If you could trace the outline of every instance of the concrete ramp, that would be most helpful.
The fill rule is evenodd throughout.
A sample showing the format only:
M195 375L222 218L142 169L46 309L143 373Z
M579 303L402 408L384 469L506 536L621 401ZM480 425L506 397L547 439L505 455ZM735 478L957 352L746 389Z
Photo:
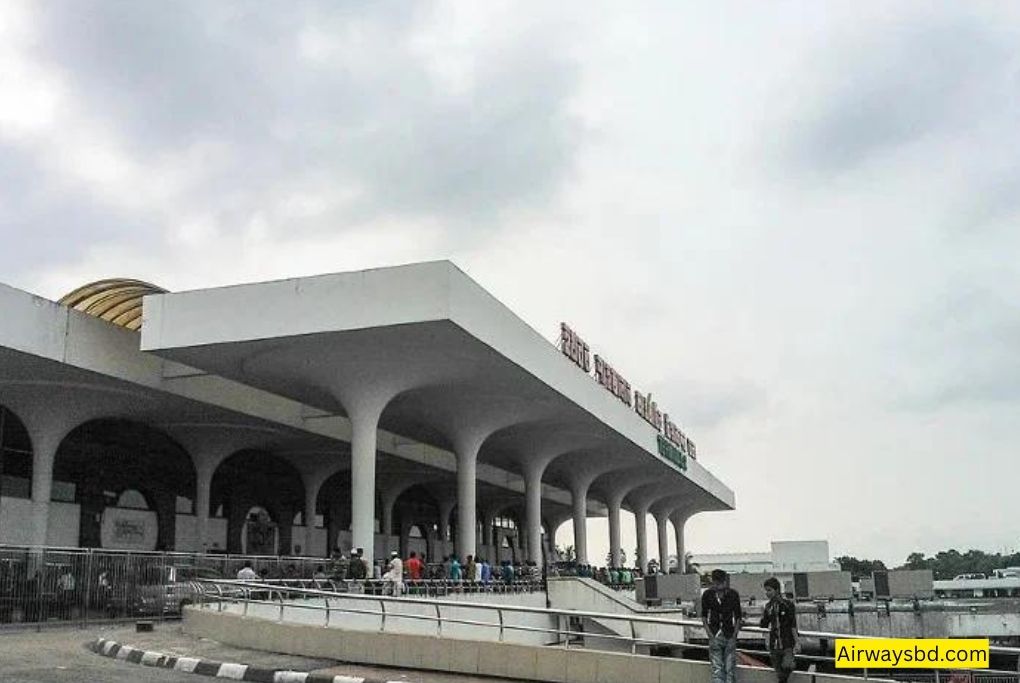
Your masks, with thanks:
M680 620L683 615L680 609L646 608L631 597L633 595L614 590L592 579L576 577L548 578L547 585L549 605L551 609L651 617ZM579 618L586 635L585 646L596 649L615 651L631 651L630 643L615 640L611 636L635 637L651 642L686 642L686 628L678 623L674 626L653 624L633 623L625 619L600 618L596 619ZM647 645L639 645L636 652L647 653L651 647Z

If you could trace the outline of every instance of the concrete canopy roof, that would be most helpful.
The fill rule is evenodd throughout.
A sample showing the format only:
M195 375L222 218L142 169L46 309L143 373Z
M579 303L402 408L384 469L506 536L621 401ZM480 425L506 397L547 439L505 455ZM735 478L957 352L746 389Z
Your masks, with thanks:
M112 323L0 283L0 315L11 324L0 325L0 404L12 410L29 428L33 443L40 430L57 429L61 434L91 419L120 418L144 423L166 432L192 454L220 459L240 449L270 450L294 463L312 485L320 482L327 475L350 465L349 448L350 426L344 417L332 417L290 399L168 361L139 351L139 333ZM377 486L384 489L390 472L402 472L420 479L455 481L456 462L449 452L380 431L379 462L383 470ZM478 470L479 485L483 480L513 496L523 496L524 484L517 475L483 463ZM556 490L547 494L565 504L571 500L568 492ZM592 512L598 514L598 504L592 501Z
M153 296L145 297L141 350L338 414L349 414L350 406L370 396L382 410L380 428L444 448L456 449L458 440L471 438L481 442L480 460L503 466L513 463L524 466L534 458L548 458L553 472L557 456L589 449L591 458L608 459L614 469L649 468L676 485L676 493L698 510L733 509L734 494L693 458L685 473L656 455L657 431L563 357L559 351L448 261Z

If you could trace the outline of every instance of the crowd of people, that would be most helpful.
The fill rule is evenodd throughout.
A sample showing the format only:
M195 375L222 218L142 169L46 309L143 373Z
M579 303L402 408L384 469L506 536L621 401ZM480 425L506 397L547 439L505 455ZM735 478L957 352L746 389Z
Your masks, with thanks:
M490 563L487 558L470 555L462 559L455 555L444 556L441 562L428 562L424 555L412 551L405 560L395 550L387 560L379 560L371 564L365 559L363 549L357 548L348 556L336 549L327 564L316 565L312 580L348 583L356 590L379 585L385 586L387 594L400 595L417 586L432 582L483 589L493 586L539 586L544 579L542 569L534 562L515 563L505 560L497 565ZM267 578L255 571L249 562L237 574L237 579L251 581ZM290 578L285 571L282 579Z
M566 565L554 565L549 571L550 576L574 576L593 579L607 586L623 588L633 587L635 579L643 576L643 572L638 568L618 567L597 567L585 564L570 564Z

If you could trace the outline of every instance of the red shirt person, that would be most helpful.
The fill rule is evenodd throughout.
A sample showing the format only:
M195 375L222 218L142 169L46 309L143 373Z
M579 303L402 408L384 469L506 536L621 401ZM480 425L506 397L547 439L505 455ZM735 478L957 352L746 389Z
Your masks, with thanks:
M417 556L417 552L411 552L408 560L405 565L409 580L417 581L422 579L424 566L421 560Z

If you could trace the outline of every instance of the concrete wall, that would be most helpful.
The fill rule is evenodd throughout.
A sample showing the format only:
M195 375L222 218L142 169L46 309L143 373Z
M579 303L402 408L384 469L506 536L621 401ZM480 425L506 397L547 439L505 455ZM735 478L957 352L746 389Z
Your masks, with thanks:
M198 552L202 550L198 547L197 534L197 523L195 515L185 514L177 514L175 522L175 544L174 549L179 552Z
M830 597L840 599L849 599L852 595L851 573L837 570L828 571L813 571L807 573L809 596L814 597Z
M811 540L807 541L775 541L771 543L772 553L772 571L788 573L793 572L803 572L824 571L831 568L828 541L822 540Z
M156 549L159 525L156 512L151 510L142 510L108 507L102 512L101 533L101 547L110 549L151 551Z
M908 598L912 597L925 598L933 597L934 593L933 571L925 569L926 570L896 570L888 572L889 595L894 598Z
M238 647L365 664L474 675L496 676L518 680L570 683L657 683L664 681L682 681L686 683L710 683L710 666L703 662L587 650L439 638L428 636L362 632L293 624L285 624L188 607L184 615L184 631ZM739 667L737 678L742 683L775 683L775 674L770 669ZM790 679L792 683L859 683L859 679L828 674L811 675L797 672Z
M224 550L227 548L227 520L224 518L211 518L208 521L207 532L209 547Z
M738 573L730 574L729 581L730 587L738 592L742 601L746 602L752 596L761 601L765 599L763 582L774 575L770 572L763 572L759 573ZM777 576L783 587L784 592L793 592L793 587L792 577ZM700 610L700 599L697 604Z
M845 612L828 612L823 619L808 605L798 605L798 625L801 630L821 631L890 637L955 638L964 637L1003 637L1020 635L1020 614L1013 612L984 613L926 611L928 612L894 611L888 615L882 610L878 612L857 610L852 618Z
M664 619L681 618L682 614L679 610L657 609L646 608L633 599L633 594L623 595L591 579L564 577L547 580L549 606L553 609L612 614L644 616ZM685 642L685 627L678 624L674 626L635 623L633 633L644 639L668 642ZM586 620L586 628L588 622L593 622L596 627L594 631L601 633L609 633L631 637L631 623L625 619L616 620L604 618L595 620ZM603 649L614 649L611 642L605 639L592 640L593 646Z
M0 543L19 545L31 544L32 540L31 535L32 501L27 499L6 497L0 497Z
M80 528L80 506L72 503L51 502L48 522L47 539L47 544L52 546L67 547L77 547L79 542Z

